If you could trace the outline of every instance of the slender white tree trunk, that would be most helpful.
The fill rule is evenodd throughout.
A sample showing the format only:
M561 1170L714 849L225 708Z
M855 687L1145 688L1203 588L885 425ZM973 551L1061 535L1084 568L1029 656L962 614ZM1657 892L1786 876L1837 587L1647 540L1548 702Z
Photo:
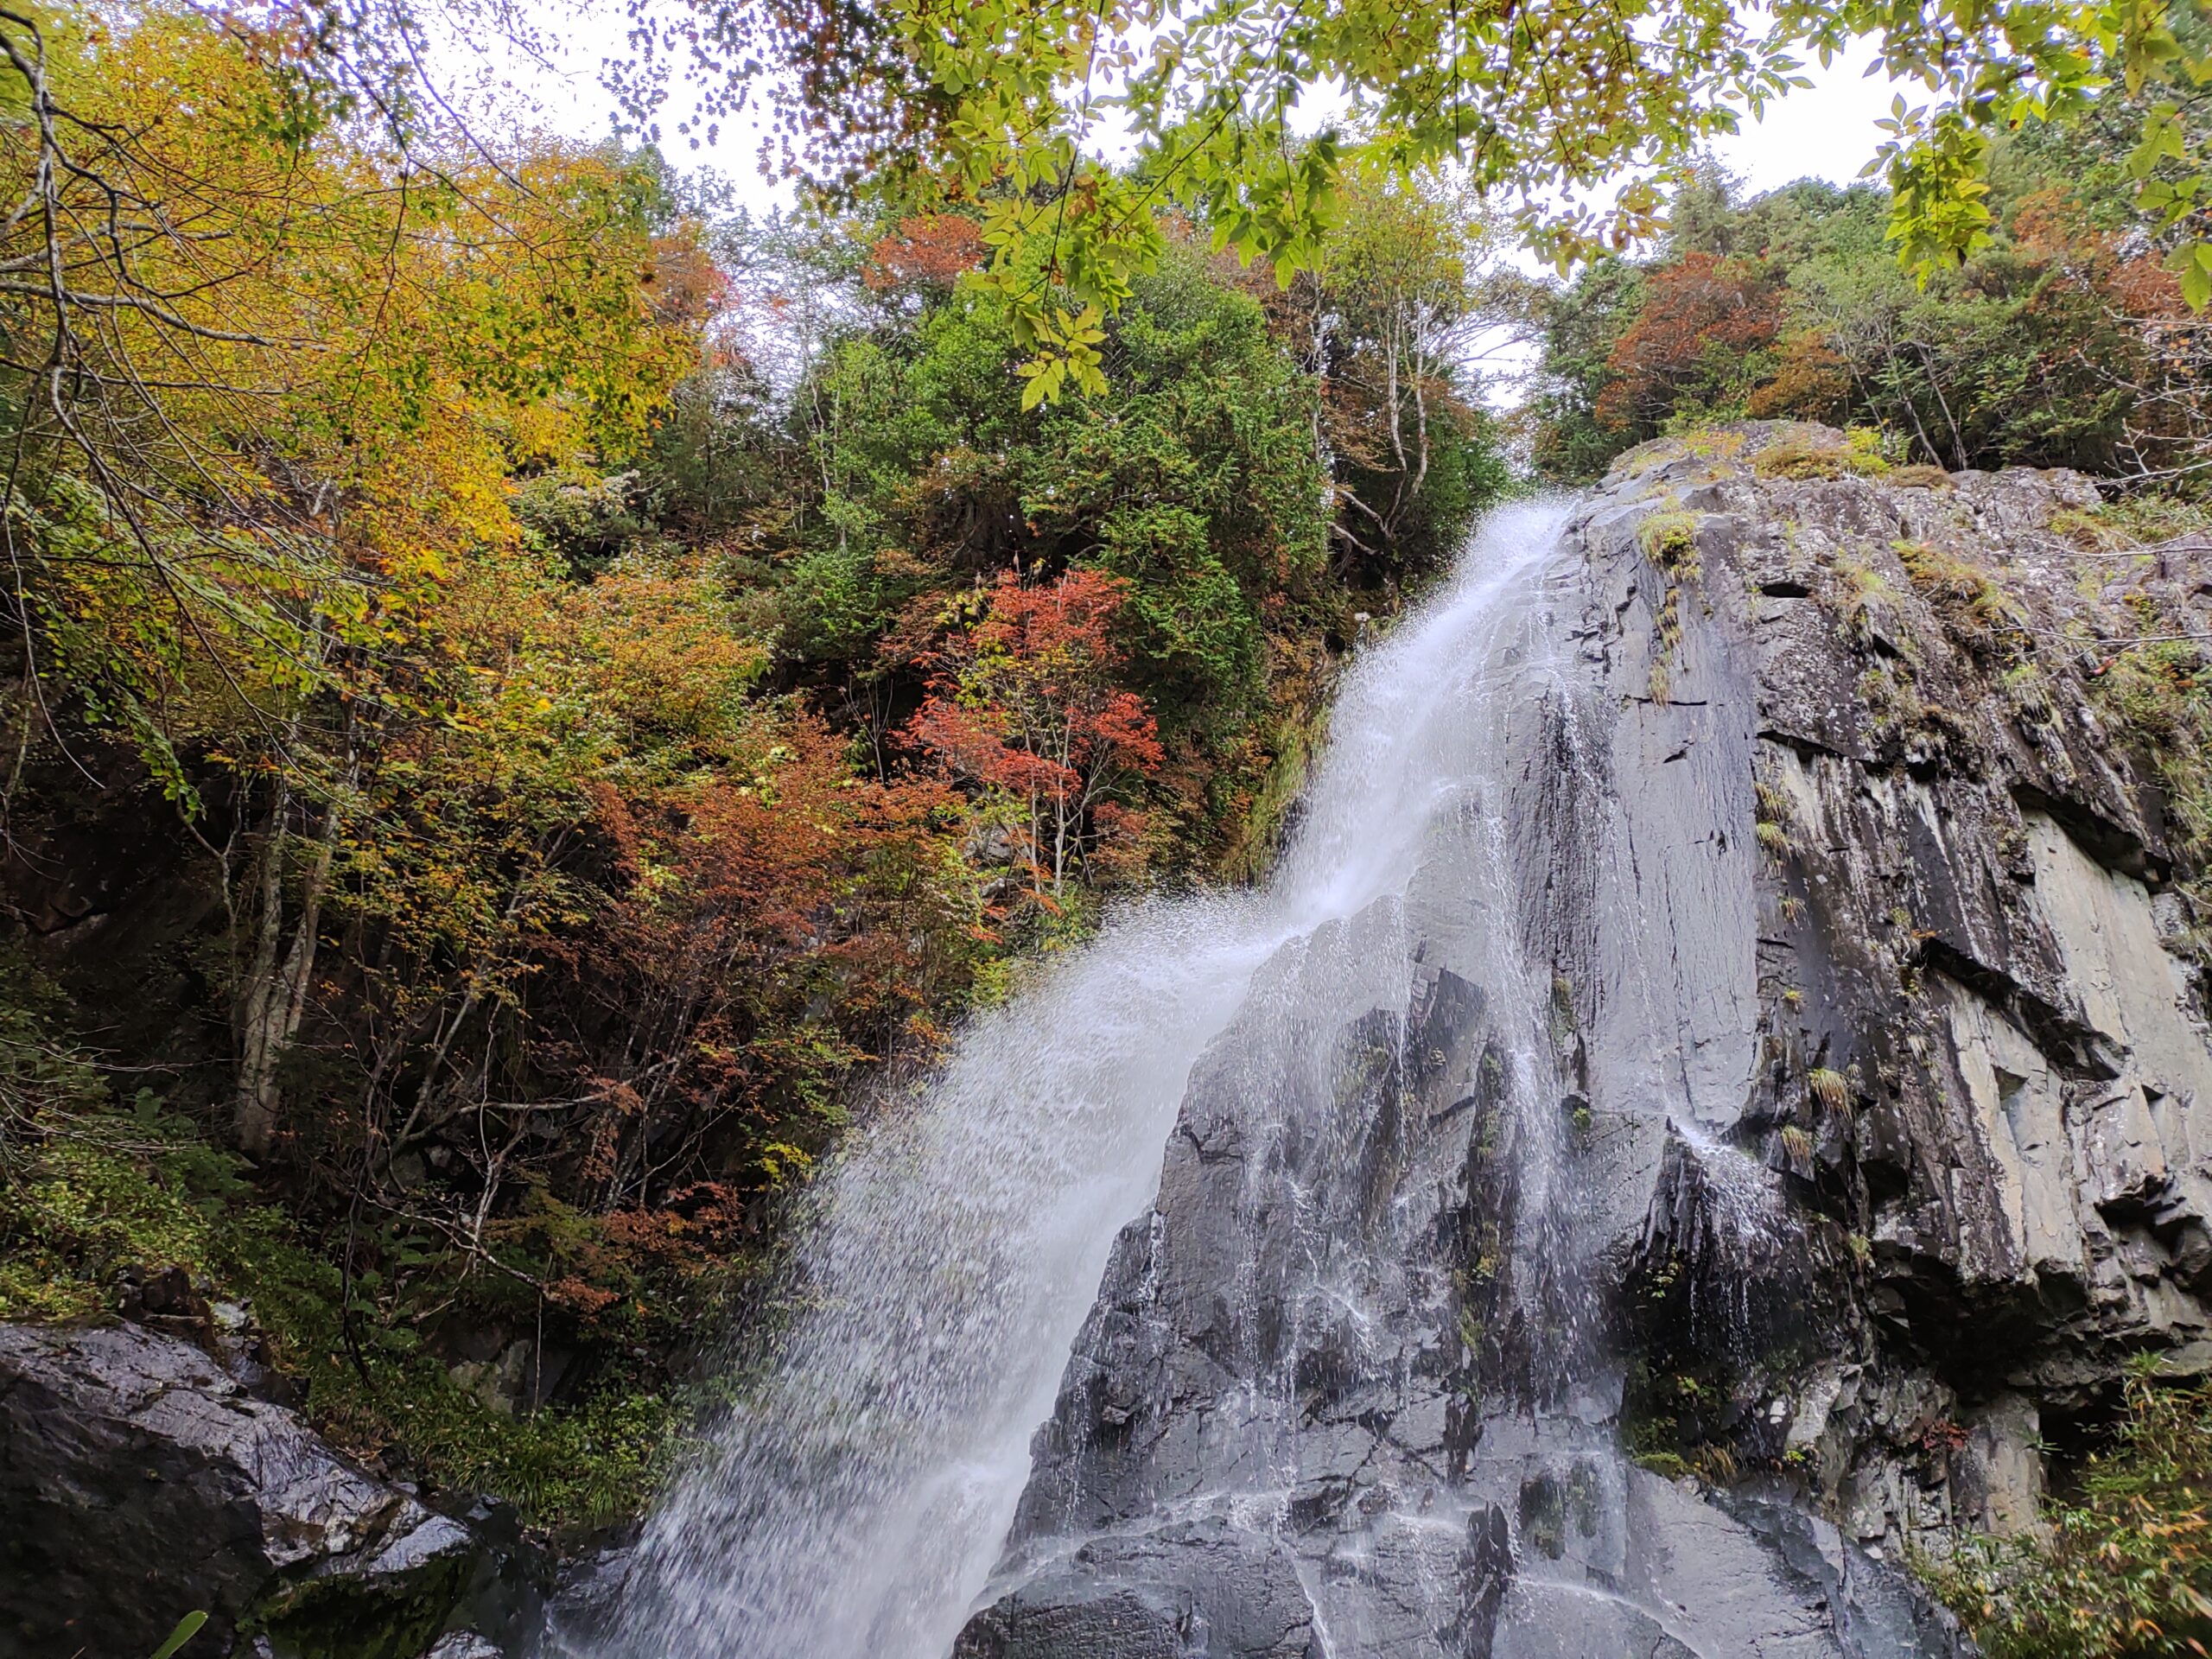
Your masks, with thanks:
M271 826L264 854L257 935L243 993L239 1025L240 1058L234 1124L239 1148L255 1159L266 1155L276 1129L278 1103L276 1069L283 1051L296 1035L304 1014L316 954L321 904L333 861L340 816L336 802L327 810L323 830L303 878L299 912L280 965L278 957L283 919L283 868L288 834L283 819L290 800L289 791L281 791L271 813Z

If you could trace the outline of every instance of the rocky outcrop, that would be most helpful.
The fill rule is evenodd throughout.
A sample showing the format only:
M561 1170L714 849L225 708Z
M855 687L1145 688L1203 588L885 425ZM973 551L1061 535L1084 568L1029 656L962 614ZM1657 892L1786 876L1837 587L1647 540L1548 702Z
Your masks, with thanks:
M2202 1363L2212 1198L2198 1101L2212 1098L2204 978L2152 759L2094 683L2112 661L2115 586L2158 574L2084 557L2071 537L2098 499L2088 481L2065 474L1911 474L1906 486L1818 461L1846 454L1834 432L1765 427L1632 456L1586 521L1597 601L1619 619L1610 664L1639 751L1726 750L1728 833L1753 844L1725 957L1732 1004L1749 1014L1703 1127L1772 1168L1820 1270L1790 1282L1714 1255L1699 1205L1662 1198L1648 1210L1637 1274L1675 1287L1652 1301L1644 1347L1656 1376L1719 1389L1681 1441L1719 1444L1872 1548L1940 1547L1949 1529L2033 1527L2044 1428L2094 1410L2133 1353L2160 1349L2186 1369ZM1671 698L1643 703L1670 586L1685 592ZM1650 556L1655 525L1693 549L1694 582ZM1689 1300L1731 1282L1736 1315L1699 1319Z
M253 1395L201 1348L135 1325L71 1331L0 1326L0 1656L17 1659L149 1655L188 1611L211 1616L187 1655L256 1654L286 1659L401 1659L496 1653L533 1605L526 1574L473 1526L442 1515L342 1461L288 1408Z
M1483 791L1421 848L1402 899L1332 924L1277 959L1192 1077L1153 1208L1123 1232L1046 1427L992 1602L961 1637L963 1655L1921 1655L1960 1651L1963 1639L1898 1567L1961 1529L2036 1527L2043 1442L2150 1347L2202 1364L2212 1276L2212 1169L2193 1107L2212 1091L2203 980L2153 766L2096 695L2092 604L2067 529L2097 496L2063 474L1875 475L1838 432L1762 424L1637 451L1565 524L1561 556L1498 659L1514 670L1478 767Z

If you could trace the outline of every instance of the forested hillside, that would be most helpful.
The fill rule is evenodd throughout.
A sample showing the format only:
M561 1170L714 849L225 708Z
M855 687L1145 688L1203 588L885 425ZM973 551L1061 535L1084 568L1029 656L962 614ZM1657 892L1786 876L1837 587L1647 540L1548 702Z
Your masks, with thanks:
M1096 340L1113 397L1030 396L1009 303L980 280L977 220L898 200L766 224L724 213L650 151L483 139L435 120L404 130L285 69L289 29L155 7L123 19L64 12L8 35L48 116L7 127L10 332L0 1115L0 1319L137 1313L189 1332L220 1302L247 1306L264 1357L340 1443L397 1471L505 1495L550 1525L632 1507L667 1450L680 1345L775 1247L783 1204L866 1104L1037 957L1083 938L1115 893L1249 875L1280 835L1338 656L1445 562L1510 469L1454 345L1474 323L1484 232L1463 200L1376 179L1355 190L1327 262L1287 287L1248 275L1186 220Z
M1139 14L978 4L941 29L860 6L757 8L719 33L682 1L634 9L645 80L676 60L728 90L779 70L772 102L809 130L796 210L763 219L645 142L586 144L445 108L404 16L161 3L0 13L0 1326L115 1319L221 1348L352 1459L434 1499L486 1493L563 1541L638 1513L718 1378L703 1345L783 1320L776 1268L819 1171L857 1121L902 1109L960 1030L1146 894L1251 882L1285 842L1341 665L1447 572L1481 514L1516 494L1591 483L1634 447L1757 494L1868 479L1955 505L1952 475L2020 465L2090 474L2034 531L2086 570L2079 610L2030 614L1989 577L1911 540L1880 550L1910 594L1833 548L1747 599L1835 605L1823 646L1859 654L1882 778L1927 769L1943 715L1913 688L1939 632L2038 729L2037 649L2060 654L2160 782L2161 903L2202 938L2211 692L2190 567L2212 464L2203 149L2212 121L2192 17L1802 7L1756 42L1735 8L1696 0L1637 36L1575 6L1330 19L1128 46ZM1745 194L1697 150L1842 38L1870 34L1951 102L1898 113L1883 181ZM1619 708L1668 709L1701 513L1635 481L1659 649ZM2196 1401L2128 1387L2157 1475L2094 1483L2202 1524ZM2054 1590L2032 1549L1950 1562L1961 1602L2109 1599L2097 1509ZM1100 43L1116 41L1136 159L1109 165L1085 151ZM1334 75L1362 92L1344 131L1294 130L1295 92ZM1777 1117L1776 1171L1824 1202L1808 1129ZM1841 1260L1869 1271L1871 1190L1853 1189ZM1484 379L1484 353L1517 339L1535 353L1525 387ZM1755 844L1778 869L1790 843L1762 777ZM1804 441L1713 426L1774 418L1848 429ZM2134 1579L2185 1578L2197 1558L2158 1543ZM1843 1125L1845 1077L1820 1058L1808 1084ZM1574 982L1558 978L1552 1040L1571 1047ZM1624 186L1602 214L1558 205L1603 181ZM1558 1100L1573 1137L1592 1126L1581 1081ZM1905 599L1927 612L1919 642L1882 620ZM1498 1272L1494 1218L1464 1283Z
M2206 461L2208 340L2171 252L2177 237L2139 208L2144 172L2126 99L2064 131L2034 126L1998 147L1984 203L1991 222L1980 245L1932 274L1914 274L1889 256L1893 202L1887 189L1805 181L1746 200L1710 168L1681 194L1665 238L1648 256L1605 257L1586 267L1547 305L1534 445L1539 465L1563 479L1590 479L1633 444L1713 418L1784 417L1848 424L1878 432L1894 459L1952 469L2064 466L2164 493L2192 486ZM2202 100L2183 120L2202 123Z

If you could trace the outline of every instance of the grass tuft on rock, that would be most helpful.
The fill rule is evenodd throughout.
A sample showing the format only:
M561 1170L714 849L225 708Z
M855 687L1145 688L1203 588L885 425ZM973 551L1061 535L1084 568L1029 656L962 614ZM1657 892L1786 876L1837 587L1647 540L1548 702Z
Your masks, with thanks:
M1830 1067L1814 1067L1808 1075L1808 1087L1815 1099L1826 1109L1840 1114L1848 1109L1850 1096L1848 1081L1842 1073Z

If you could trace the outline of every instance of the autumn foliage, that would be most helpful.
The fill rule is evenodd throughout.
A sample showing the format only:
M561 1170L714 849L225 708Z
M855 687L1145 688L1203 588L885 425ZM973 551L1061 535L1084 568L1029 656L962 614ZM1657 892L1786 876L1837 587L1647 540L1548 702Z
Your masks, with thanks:
M973 907L953 839L962 816L950 791L926 779L882 784L853 779L840 745L817 719L802 715L780 723L752 770L686 784L642 804L601 789L595 817L621 872L619 887L573 943L557 949L551 1011L557 1052L588 1109L567 1149L567 1185L579 1202L609 1211L648 1207L703 1182L719 1181L741 1192L772 1187L807 1168L822 1150L847 1075L906 1035L929 1030L929 1014L962 988Z
M878 293L943 293L964 272L980 266L986 249L981 229L975 220L955 213L904 217L894 230L874 242L861 280L871 291Z
M1142 817L1116 797L1121 787L1157 772L1165 761L1155 721L1140 697L1116 683L1124 657L1113 635L1127 591L1123 581L1096 570L1077 569L1047 583L1029 584L1009 570L979 600L972 620L958 618L915 659L929 672L927 697L904 731L906 742L934 757L952 776L1003 798L1013 806L1020 861L1034 895L1059 899L1077 868L1126 852L1142 834Z
M1770 287L1755 269L1694 250L1650 276L1643 308L1614 346L1607 365L1611 378L1597 401L1600 423L1624 429L1649 425L1678 405L1743 375L1745 365L1772 346L1780 316Z
M2212 335L2189 308L2171 251L2134 207L2135 177L2109 124L2091 123L2068 140L2024 136L2006 168L1986 245L1919 282L1888 262L1891 203L1880 191L1803 181L1747 200L1735 198L1726 178L1707 175L1682 201L1673 240L1645 262L1610 260L1551 300L1536 450L1560 470L1587 474L1627 447L1688 423L1746 416L1808 419L1878 429L1892 454L1955 470L2014 465L2065 466L2161 487L2186 486L2200 476L2212 438Z
M1284 820L1347 619L1448 550L1495 482L1443 346L1467 270L1422 234L1336 272L1340 378L1370 386L1357 471L1335 490L1315 439L1323 395L1293 335L1194 230L1091 331L1117 373L1112 400L1025 398L1023 318L976 270L988 210L702 223L702 193L652 151L476 136L397 111L404 145L287 22L130 9L48 34L40 64L56 121L0 123L0 168L29 206L0 231L19 274L60 234L65 291L17 287L0 385L16 450L0 530L12 577L0 600L0 904L35 924L0 931L52 984L34 1015L0 971L0 1073L15 1032L159 1097L161 1145L210 1173L204 1248L142 1247L216 1277L269 1323L322 1427L391 1471L503 1494L558 1522L634 1504L665 1447L677 1348L770 1274L791 1198L858 1112L887 1109L1030 952L1084 938L1109 889L1262 866ZM43 1309L97 1313L121 1262L48 1227L0 1289L37 1282ZM12 1115L0 1122L0 1245L32 1236L11 1173L71 1180ZM1332 513L1352 500L1390 525L1363 535L1357 599L1328 556ZM132 1151L115 1179L142 1194L168 1177ZM94 939L78 893L103 893Z

